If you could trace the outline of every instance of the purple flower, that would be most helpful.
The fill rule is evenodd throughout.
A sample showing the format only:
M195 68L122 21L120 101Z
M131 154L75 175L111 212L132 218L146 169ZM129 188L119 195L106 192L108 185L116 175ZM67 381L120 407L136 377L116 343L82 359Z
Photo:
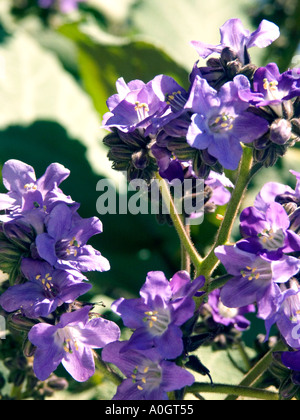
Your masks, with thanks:
M219 174L213 171L211 171L208 177L205 181L205 185L212 189L212 194L208 202L216 206L222 206L226 204L230 201L231 197L231 192L226 188L234 188L233 183L226 177L224 173L223 174Z
M54 163L49 166L43 176L37 180L34 169L30 166L18 160L9 160L4 165L2 171L3 183L8 192L7 194L0 194L0 210L5 210L10 212L10 214L17 216L22 213L28 212L34 209L41 209L48 212L60 201L72 206L79 207L69 196L65 196L58 187L69 175L70 171L58 163Z
M294 279L290 281L291 287L287 288L283 285L280 285L280 293L278 293L277 306L277 310L265 322L267 334L267 338L268 338L272 325L276 324L282 336L287 344L291 347L299 349L300 347L300 296L299 294L300 290L298 282Z
M59 8L62 13L69 13L77 9L78 5L79 2L83 2L87 0L59 0ZM39 0L39 6L42 8L46 8L46 9L51 7L56 4L56 0Z
M221 290L221 299L224 305L231 308L238 308L250 305L256 302L258 305L258 316L263 319L269 318L277 309L277 299L280 292L276 283L284 283L298 273L300 268L300 261L296 258L288 256L284 256L280 259L275 261L269 260L266 256L249 253L241 250L236 246L221 246L215 249L215 253L225 267L228 273L234 276Z
M255 105L259 107L264 106L269 106L280 116L282 116L281 103L300 95L300 90L296 85L296 81L293 76L293 72L290 70L282 74L280 74L278 67L275 63L271 63L264 67L259 68L255 73L253 84L254 92L261 94L260 96L256 95L253 97L252 93L246 92L240 92L244 100L248 100Z
M300 237L295 233L289 229L290 225L290 221L285 209L278 203L272 202L265 211L258 210L254 207L245 208L240 217L240 230L245 240L238 242L237 246L244 251L255 253L266 253L270 259L278 259L282 257L283 253L291 253L296 251L300 251Z
M228 47L233 51L243 64L248 64L249 61L248 56L248 49L254 47L264 48L268 46L280 36L280 32L278 26L271 22L264 20L261 22L257 30L252 33L249 30L245 29L240 19L230 19L220 28L221 40L220 44L216 46L196 41L192 41L191 44L202 58L206 58L214 53L221 53L224 48Z
M53 269L49 264L28 259L23 259L21 268L24 275L29 281L23 284L12 286L0 296L0 304L5 311L9 312L13 312L20 309L24 315L29 318L33 318L46 317L64 303L71 303L79 297L87 292L91 289L91 285L80 281L65 271Z
M183 183L184 177L184 173L182 165L177 159L174 159L172 153L168 149L158 146L156 142L152 147L151 151L156 160L159 169L159 173L162 178L167 179L171 183L175 180L179 180Z
M300 372L300 351L292 351L290 352L282 352L281 355L281 359L283 364L290 369L297 372Z
M278 197L282 196L287 198L288 200L296 202L300 199L300 192L298 186L295 191L290 187L288 185L284 185L280 183L274 182L267 182L263 187L257 196L254 203L255 208L262 212L266 212L269 206L276 201ZM292 173L295 171L291 171Z
M232 326L239 331L243 331L247 329L250 325L250 321L245 318L244 315L251 312L255 312L255 308L254 305L249 305L244 307L236 308L230 308L224 305L220 297L220 290L216 290L209 294L208 303L204 305L210 311L213 318L216 323L221 324L225 326Z
M182 331L180 327L193 316L195 308L195 303L193 297L199 289L203 287L205 280L202 276L191 282L189 275L185 272L178 272L169 283L163 272L149 272L146 281L140 292L141 298L135 299L126 299L122 298L113 303L112 308L117 314L121 316L126 327L136 330L127 344L126 349L130 349L145 350L155 346L160 354L164 357L169 359L173 359L180 355L183 351Z
M247 111L249 104L240 99L239 93L244 90L250 91L250 81L244 76L240 75L235 77L233 82L226 83L218 92L210 86L206 80L199 77L196 77L186 108L191 109L194 114L187 135L187 142L194 148L202 150L207 149L208 153L217 159L224 168L233 170L237 169L242 153L242 149L241 142L249 143L258 138L268 131L269 126L267 121Z
M124 132L132 132L137 129L145 129L145 136L157 131L162 123L159 119L163 116L163 125L178 114L172 112L178 107L178 101L181 100L181 96L185 97L186 93L182 87L171 77L160 75L146 84L139 80L130 81L127 85L123 78L118 79L116 85L118 93L108 99L107 104L110 111L103 116L103 127L109 129L114 127ZM183 98L182 109L186 101ZM155 118L155 126L151 124Z
M56 268L61 269L72 269L85 272L90 271L106 271L110 269L109 262L102 255L91 246L86 244L90 237L102 232L102 224L99 219L95 217L86 219L81 218L76 212L75 215L66 204L62 203L55 207L47 218L46 223L47 233L43 233L37 236L36 241L37 251L40 257Z
M45 323L39 323L32 328L29 333L28 338L37 348L35 353L33 366L35 374L39 380L44 381L54 372L61 362L65 368L76 381L83 382L89 379L95 373L95 364L92 349L98 348L102 348L109 343L118 340L120 336L120 331L117 325L110 321L99 318L94 318L89 320L89 312L92 306L87 306L79 310L61 315L60 322L56 325L52 325Z
M126 350L127 346L127 342L117 342L107 345L102 352L102 359L106 362L112 363L118 367L127 378L122 383L118 388L117 393L112 400L168 400L167 393L175 390L179 390L194 383L194 379L193 375L184 369L171 362L163 360L162 356L154 349L140 351L134 350Z

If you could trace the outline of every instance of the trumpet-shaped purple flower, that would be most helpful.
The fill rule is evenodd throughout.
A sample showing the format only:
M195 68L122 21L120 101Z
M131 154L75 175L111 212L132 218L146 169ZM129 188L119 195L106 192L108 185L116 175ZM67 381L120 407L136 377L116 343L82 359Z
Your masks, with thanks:
M250 321L246 319L244 315L251 312L255 312L255 305L249 305L244 307L236 308L230 308L224 305L220 297L220 290L216 290L209 294L208 303L204 305L206 306L211 313L213 318L216 323L221 324L225 326L232 326L239 331L244 331L250 327Z
M162 356L169 359L173 359L180 355L183 351L182 331L180 327L193 316L195 308L195 303L193 297L199 289L203 287L205 280L202 276L191 282L189 275L185 272L177 272L170 282L166 278L163 272L149 272L146 281L140 292L141 299L126 299L122 298L113 303L112 308L117 314L121 316L126 327L136 329L127 345L125 350L130 349L144 350L155 346Z
M187 142L194 148L202 150L207 149L208 153L217 159L224 168L234 170L238 167L239 162L242 155L242 149L241 142L246 143L250 143L264 134L268 131L269 126L267 121L247 111L249 104L240 99L240 92L245 90L250 92L250 81L244 76L240 75L235 77L233 82L226 83L218 92L210 86L206 80L199 77L196 77L186 108L190 109L194 114L187 135Z
M192 374L172 362L165 361L155 348L142 351L132 350L126 350L128 347L127 342L114 342L106 346L102 352L102 359L106 362L112 363L118 367L127 378L122 383L118 388L117 393L112 400L168 400L167 393L175 390L179 390L187 386L191 386L195 380Z
M16 285L11 287L0 296L0 304L5 311L9 312L13 312L20 309L25 316L29 318L33 318L46 317L64 303L71 303L79 297L89 291L93 287L89 284L81 282L72 275L65 271L53 269L49 264L28 259L24 259L22 263L22 271L24 275L29 281L23 284Z
M176 116L173 112L179 106L177 101L181 101L180 111L183 108L186 101L185 97L186 92L175 80L168 76L160 75L155 78L146 84L139 80L135 80L126 84L123 78L118 79L116 85L118 93L108 99L107 104L110 111L103 116L103 127L109 129L114 127L125 132L132 132L137 129L146 129L145 136L153 132L157 132L160 126ZM154 126L151 124L154 118L156 122ZM163 116L162 121L159 119Z
M85 272L88 271L106 271L110 269L109 262L100 253L91 246L86 244L90 237L102 232L102 224L99 219L95 217L86 219L81 218L76 212L75 215L66 204L62 203L56 206L47 218L46 223L47 233L43 233L37 236L36 241L37 251L39 256L58 269L72 269Z
M120 331L117 325L110 321L99 318L94 318L89 320L89 312L92 306L87 306L74 312L66 313L61 316L60 322L56 325L52 325L45 323L40 323L34 326L30 331L28 337L32 344L37 347L34 358L34 362L33 366L35 374L39 380L44 381L54 372L61 362L65 368L76 381L83 382L89 379L95 373L95 364L92 349L102 348L106 345L119 339L120 335Z
M216 46L197 41L192 41L191 44L202 58L206 58L214 53L221 53L224 48L230 48L236 55L243 64L249 64L248 49L255 47L264 48L268 46L280 36L280 32L278 26L271 22L264 20L261 22L257 30L252 33L249 30L245 29L240 19L230 19L220 28L221 40L220 44Z
M300 261L296 258L288 256L283 256L280 260L273 261L262 255L257 255L240 250L237 246L221 246L215 249L215 253L225 267L229 274L235 276L221 289L221 299L224 305L231 308L238 308L257 303L258 305L258 316L263 319L267 319L276 312L278 295L280 291L276 283L285 283L300 271Z
M246 239L238 242L237 246L244 251L255 253L265 253L272 259L280 259L284 253L289 253L297 251L300 251L300 237L295 233L289 229L290 225L290 221L285 209L278 203L274 202L269 205L265 212L260 211L253 207L246 208L242 213L240 217L240 229L242 234Z
M34 169L30 166L18 160L9 160L4 165L2 171L3 183L9 193L4 194L0 194L0 210L7 210L13 215L17 216L26 212L30 212L34 209L42 209L48 212L59 202L63 202L69 205L80 207L70 197L65 195L58 187L69 175L70 171L63 166L57 163L50 164L45 173L41 178L37 179ZM8 217L6 214L6 221Z

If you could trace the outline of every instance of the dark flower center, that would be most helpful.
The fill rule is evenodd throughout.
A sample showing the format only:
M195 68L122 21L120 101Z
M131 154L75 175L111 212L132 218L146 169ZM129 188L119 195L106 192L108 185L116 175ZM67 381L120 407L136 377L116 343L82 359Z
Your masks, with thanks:
M59 293L59 291L56 286L52 283L52 279L53 280L49 272L43 277L42 275L38 275L36 276L36 280L40 281L43 287L45 296L46 298L51 299L55 298Z
M55 249L57 257L66 260L70 258L76 258L78 254L78 249L81 247L75 237L70 241L68 240L61 240L56 243Z
M180 91L174 92L172 94L168 94L165 96L165 100L167 104L171 106L173 112L176 112L182 110L185 105L187 101L187 100L183 94L182 91L178 90Z

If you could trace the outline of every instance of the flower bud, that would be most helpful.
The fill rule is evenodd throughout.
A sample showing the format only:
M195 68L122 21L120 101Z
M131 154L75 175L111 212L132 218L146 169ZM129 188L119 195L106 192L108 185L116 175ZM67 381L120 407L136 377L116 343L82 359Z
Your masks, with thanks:
M36 347L26 338L23 344L23 353L25 357L29 358L35 355Z
M274 143L281 145L286 144L286 142L290 139L292 132L292 127L291 122L285 119L276 119L272 124L270 128L270 140Z
M8 326L17 331L23 332L27 332L37 323L32 320L25 317L19 312L17 312L8 315L7 320Z
M292 132L298 137L300 137L300 120L299 118L295 118L291 120L292 128Z
M56 391L62 391L67 389L69 384L68 385L68 381L66 379L57 377L57 376L54 375L50 377L50 378L47 382L47 386Z

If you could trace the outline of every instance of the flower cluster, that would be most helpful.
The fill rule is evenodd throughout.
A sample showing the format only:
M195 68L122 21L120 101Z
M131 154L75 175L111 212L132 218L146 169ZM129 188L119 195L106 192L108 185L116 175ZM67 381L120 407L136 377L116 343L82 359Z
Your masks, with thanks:
M250 62L249 49L253 47L265 48L279 37L279 29L274 23L263 20L255 32L251 33L245 29L239 19L231 19L221 27L221 45L213 46L194 41L192 45L203 59L214 53L219 54L220 58L209 58L206 67L198 67L196 63L190 75L188 88L181 87L171 76L159 75L147 83L137 80L126 83L122 77L116 83L118 93L109 98L107 102L109 112L103 116L103 127L112 132L103 140L110 150L108 156L116 170L127 171L129 179L142 178L150 180L158 170L163 178L183 179L183 169L190 166L194 177L207 178L212 170L222 173L223 169L236 170L242 155L242 145L247 144L253 148L256 161L261 162L267 166L273 165L297 139L299 134L299 77L296 69L280 74L276 64L272 63L263 68L258 68Z
M195 304L193 297L204 285L205 279L201 276L192 282L187 272L182 271L175 274L169 282L163 272L149 272L146 281L140 291L140 299L126 299L122 298L113 303L112 308L117 314L121 316L125 326L134 331L129 341L112 343L106 346L102 352L103 360L114 364L128 377L119 387L114 399L147 399L160 400L167 399L167 392L178 390L193 384L194 378L192 374L177 365L174 361L185 352L182 326L194 316Z
M101 348L108 343L119 339L119 328L112 322L90 315L91 305L82 306L76 300L92 288L83 273L90 271L107 271L110 267L109 262L100 253L87 243L91 237L102 232L102 225L98 218L82 219L77 212L79 205L61 191L59 186L69 175L69 171L60 164L51 164L41 178L37 179L33 167L16 160L10 160L4 164L2 173L4 185L9 192L0 195L0 232L1 242L0 269L9 275L9 285L0 298L0 305L9 315L10 322L19 329L23 325L28 333L28 339L37 348L34 352L34 371L38 379L46 380L61 362L72 376L78 381L86 381L95 371L92 349Z
M240 215L240 230L243 238L234 245L221 246L216 249L215 253L232 277L222 289L221 298L225 305L231 308L237 308L256 303L258 308L258 317L264 320L268 337L272 326L276 324L284 340L290 348L298 350L294 352L283 352L282 361L288 367L300 372L299 356L300 352L299 318L300 300L299 294L300 290L299 279L300 266L299 205L300 196L299 192L300 172L290 171L296 176L297 182L295 190L286 185L272 182L265 184L257 196L253 207L246 208Z

